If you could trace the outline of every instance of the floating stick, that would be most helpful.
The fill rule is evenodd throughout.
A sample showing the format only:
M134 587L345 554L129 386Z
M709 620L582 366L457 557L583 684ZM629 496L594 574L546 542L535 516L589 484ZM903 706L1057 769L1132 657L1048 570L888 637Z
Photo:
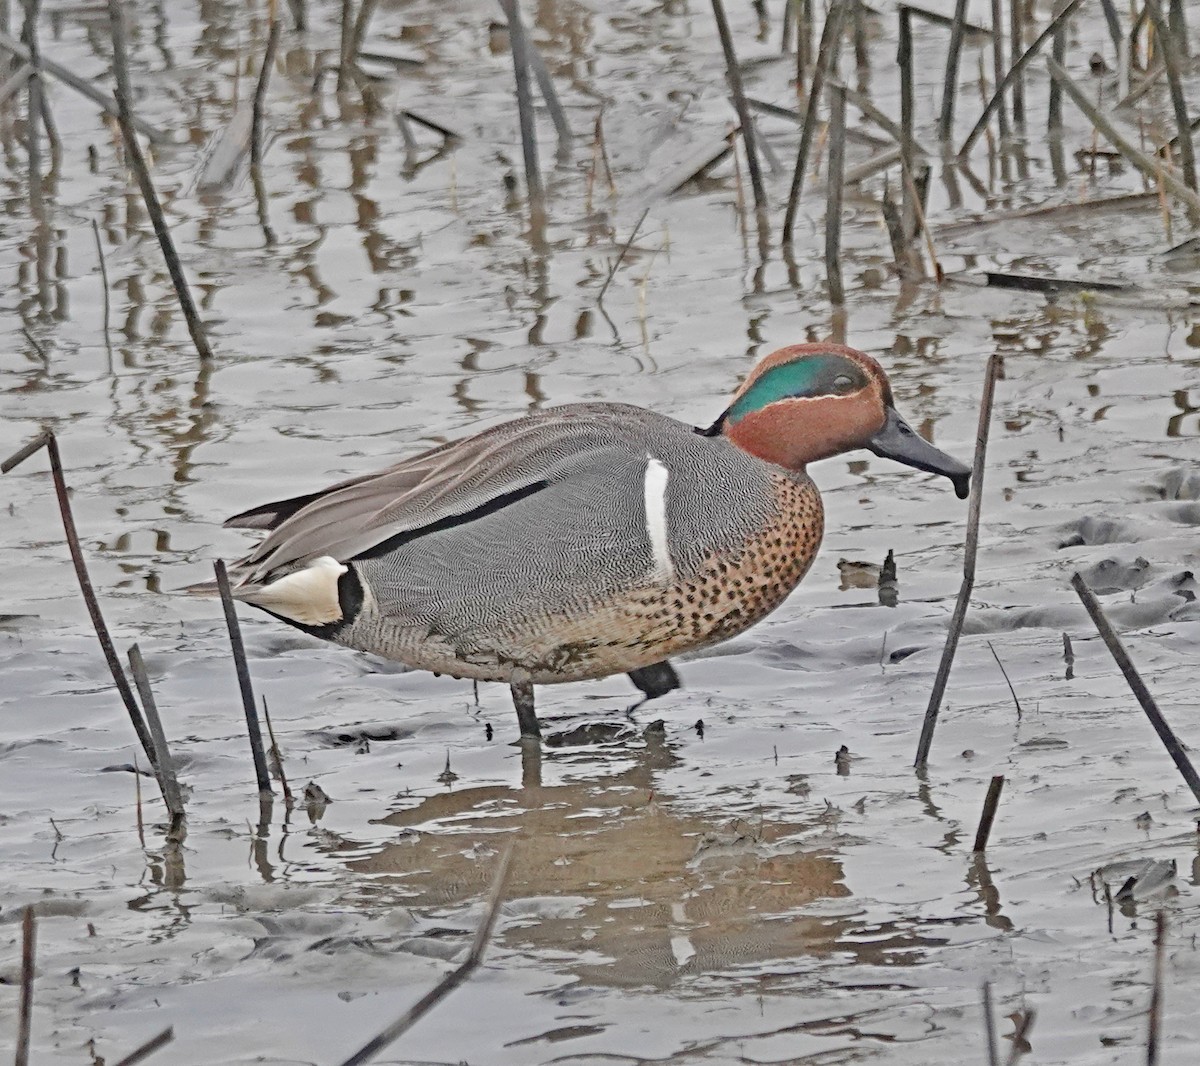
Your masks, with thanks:
M994 821L1005 779L1003 775L996 775L991 779L974 842L973 852L981 854L985 851Z
M243 643L231 593L227 571L223 560L219 559L213 564L230 640L239 687L242 698L252 756L260 797L273 795L264 754L261 733L255 707L255 702Z
M0 473L7 473L45 446L48 453L54 486L67 543L83 598L115 685L125 705L140 743L150 762L154 762L152 742L138 704L118 659L107 627L104 621L86 566L73 517L56 437L52 431L48 429L0 464Z
M830 300L835 306L845 303L845 295L840 258L841 221L844 185L844 174L845 90L839 86L831 86L830 148L827 169L827 187L825 225L825 262Z
M1098 601L1079 573L1074 573L1071 582L1101 637L1117 664L1134 694L1195 797L1200 801L1200 780L1188 756L1141 678Z
M712 0L712 6L726 62L726 74L738 116L749 169L756 210L761 215L766 209L766 197L758 155L755 130L746 99L731 35L722 0Z
M818 106L826 76L835 70L841 39L841 31L846 5L851 0L833 0L826 18L807 102L804 120L783 225L783 246L790 249L810 149L816 126Z
M920 770L926 766L940 707L964 621L975 576L985 463L995 385L1001 361L999 353L993 353L988 362L981 401L971 482L971 495L964 551L963 577L924 720L914 765Z
M1159 166L1154 160L1140 151L1116 130L1112 123L1097 109L1063 68L1050 57L1046 57L1047 68L1054 79L1060 81L1064 90L1074 103L1119 152L1146 176L1164 186L1187 207L1189 215L1194 222L1200 222L1200 195L1191 189L1170 170Z
M1071 0L1054 16L1043 31L1034 41L1027 50L1014 60L1003 80L997 87L990 100L957 154L961 157L967 155L986 126L988 120L1003 98L1010 85L1016 85L1024 69L1056 31L1057 27L1074 13L1084 0ZM1023 92L1019 112L1016 102L1016 93L1014 89L1014 120L1018 126L1024 126ZM1020 40L1014 31L1014 44Z
M448 974L424 996L398 1019L378 1034L357 1052L343 1062L340 1066L360 1066L371 1059L402 1035L430 1010L468 979L481 962L498 917L512 855L511 844L501 857L490 888L485 912L467 957L462 964Z
M15 1066L28 1066L31 1037L36 929L33 906L25 906L22 923L22 959L17 1041L16 1045Z
M128 161L136 176L140 191L165 260L193 343L201 360L210 360L213 354L195 304L193 300L143 154L134 129L130 110L131 94L127 64L123 13L120 0L108 0L113 46L113 70L117 85L118 119L126 149Z
M155 760L153 765L163 798L171 818L171 835L177 835L184 817L184 806L173 762L170 755L168 745L139 646L135 643L128 652L131 671L141 699L146 719L154 746Z
M156 1051L165 1046L174 1040L173 1027L170 1026L143 1044L128 1055L116 1062L113 1066L134 1066Z
M943 143L948 142L952 131L955 102L957 90L957 80L963 40L965 35L964 24L968 0L957 0L953 20L944 79L941 111L939 121L939 140Z

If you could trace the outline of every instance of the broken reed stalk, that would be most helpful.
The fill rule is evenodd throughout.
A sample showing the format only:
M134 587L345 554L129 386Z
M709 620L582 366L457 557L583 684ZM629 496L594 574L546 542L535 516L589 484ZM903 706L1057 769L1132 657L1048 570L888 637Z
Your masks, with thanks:
M34 68L31 64L23 63L0 85L0 106L5 103L23 88L34 72Z
M1165 911L1159 910L1155 916L1154 955L1151 995L1148 1013L1148 1028L1146 1061L1148 1066L1157 1066L1159 1059L1159 1050L1161 1039L1161 1017L1162 1013L1166 928Z
M335 91L340 94L349 88L354 54L352 50L354 29L353 0L341 0L341 10L339 22L340 35L339 40L339 55Z
M1024 79L1018 65L1023 52L1025 11L1024 4L1019 0L1010 0L1010 29L1009 52L1011 80L1007 74L1004 81L997 81L996 92L998 93L1002 84L1011 81L1012 117L1014 127L1019 131L1025 131L1025 104Z
M729 25L722 0L711 0L714 14L726 64L726 76L740 123L742 139L745 147L756 211L761 215L765 213L767 204L760 163L755 129L746 98Z
M135 749L133 764L134 769L136 826L140 844L145 849L144 823L143 812L140 768L138 763L137 754Z
M1010 87L1018 83L1025 68L1038 53L1045 43L1053 37L1059 25L1069 18L1084 0L1070 0L1067 4L1055 15L1026 51L1014 60L1003 80L996 88L991 98L957 154L962 157L968 154L986 127L988 121ZM1019 113L1016 102L1016 92L1014 88L1014 120L1020 128L1024 126L1024 111L1023 88ZM1019 43L1019 36L1014 31L1014 43Z
M481 962L498 917L514 848L510 844L501 857L490 888L484 914L467 957L462 964L448 974L424 996L399 1018L369 1041L357 1052L343 1062L340 1066L360 1066L371 1059L406 1032L423 1016L469 978Z
M93 217L91 223L96 245L103 291L103 333L105 345L111 359L112 349L110 332L111 310L110 287L105 256L98 224Z
M826 171L827 177L827 188L825 226L825 262L830 301L835 305L842 305L845 301L845 295L840 256L841 221L844 185L844 144L846 99L845 90L840 86L831 86L831 103L829 153Z
M168 1026L165 1030L151 1038L128 1055L116 1062L113 1066L134 1066L174 1040L173 1026Z
M1063 68L1050 57L1046 57L1046 64L1052 78L1061 83L1064 90L1073 102L1114 147L1123 156L1152 181L1158 182L1184 204L1193 223L1200 224L1200 195L1191 189L1171 170L1160 166L1153 159L1142 152L1116 130L1112 123L1094 106L1085 94Z
M938 128L939 139L944 145L948 142L952 132L959 66L965 31L964 22L966 14L967 0L956 0L944 78L942 102Z
M286 805L290 809L294 804L294 799L284 769L282 756L273 730L273 726L265 696L264 695L262 703L263 716L268 732L271 748L271 754L280 782Z
M171 821L170 835L175 837L180 829L185 813L180 789L159 713L139 646L135 643L127 652L133 678L142 702L144 712L154 746L155 756L154 769Z
M973 852L977 854L985 852L997 810L1005 779L1003 775L995 775L991 779L974 842Z
M1169 0L1169 20L1170 34L1174 39L1181 55L1187 57L1190 53L1188 45L1188 35L1183 0Z
M531 68L538 85L539 91L546 105L556 130L557 146L556 160L561 164L569 163L572 153L572 143L573 135L552 78L539 51L534 43L527 38L527 52Z
M912 176L915 172L914 103L914 92L912 38L912 11L906 6L901 6L898 13L899 19L897 57L900 75L901 111L901 135L900 142L902 154L901 206L900 211L906 256L914 229L913 222L915 215L910 181L904 179L904 175Z
M354 22L349 54L352 63L356 65L377 6L377 0L363 0L357 16Z
M26 906L23 913L22 928L22 956L20 997L18 1013L18 1028L15 1059L15 1066L28 1066L31 1039L36 928L33 906Z
M46 223L42 175L41 153L42 115L43 101L36 27L40 9L40 0L25 0L25 17L22 32L23 43L28 50L31 73L27 83L27 119L26 140L28 171L28 191L31 215L37 226L42 227ZM39 254L38 271L40 283L44 268Z
M96 88L88 81L42 55L39 59L40 73L51 75L89 99L107 113L116 117L119 110L116 100ZM31 56L27 47L4 32L0 32L0 49L25 63L31 63ZM154 143L164 143L171 140L170 135L133 115L132 120L136 128Z
M499 0L508 24L510 45L514 68L515 85L530 217L531 230L537 235L543 230L546 219L544 190L539 166L535 122L529 79L528 41L517 0Z
M1116 54L1120 56L1122 49L1123 34L1120 23L1120 18L1114 0L1101 0L1102 9Z
M117 85L118 118L129 164L135 174L139 188L162 252L193 343L201 360L210 361L213 354L195 304L192 297L132 122L131 109L131 92L128 74L126 40L121 0L108 0L113 48L113 70Z
M987 1066L999 1066L990 982L984 981L982 985L982 1004L987 1060Z
M792 248L794 227L808 161L808 157L817 122L817 114L825 78L836 68L842 33L842 26L846 5L851 0L832 0L823 29L807 103L783 225L783 248Z
M936 724L954 656L961 633L975 577L985 463L994 393L1001 360L999 353L993 353L988 360L981 400L971 481L971 494L964 551L963 578L949 626L947 637L926 711L915 760L915 768L922 769L926 766Z
M260 797L273 795L263 749L262 739L244 647L230 589L227 571L223 560L218 559L213 565L230 640L237 678L242 699L258 789Z
M1003 0L991 0L992 38L993 84L998 86L1003 79L1005 62L1002 6ZM1008 114L1002 99L997 110L998 129L1002 142L1009 137Z
M597 303L601 305L604 296L618 268L626 256L650 209L648 205L643 211L625 243L621 248L617 257L610 269L597 298Z
M154 762L152 741L135 697L119 661L87 570L73 516L56 438L52 430L47 429L0 465L0 473L7 474L44 446L48 453L52 476L65 536L82 595L115 685L128 712L136 734L149 761Z
M252 109L252 128L250 150L250 162L252 170L261 168L265 100L281 32L281 22L276 16L271 23L264 55L256 84Z
M1197 178L1195 154L1191 136L1191 125L1182 86L1181 69L1182 63L1177 36L1168 25L1158 0L1146 0L1146 5L1157 31L1159 47L1166 69L1170 96L1178 130L1176 141L1184 183L1193 191L1197 191Z
M1180 742L1162 714L1095 596L1078 572L1073 575L1071 582L1103 641L1121 670L1129 686L1195 797L1200 801L1200 778Z
M1051 140L1061 140L1063 124L1062 119L1062 89L1059 83L1052 79L1048 94L1047 133ZM1051 53L1055 61L1060 64L1065 63L1067 44L1067 28L1065 22L1061 22L1056 25L1052 41ZM1057 15L1062 9L1064 0L1054 0L1052 15Z

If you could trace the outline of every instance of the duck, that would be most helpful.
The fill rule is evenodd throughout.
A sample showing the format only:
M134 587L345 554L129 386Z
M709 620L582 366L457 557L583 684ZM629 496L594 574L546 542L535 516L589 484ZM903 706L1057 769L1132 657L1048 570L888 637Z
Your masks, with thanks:
M857 449L950 479L960 500L968 497L971 468L919 437L896 409L888 377L875 357L839 343L803 343L786 346L760 360L713 423L699 427L638 406L609 402L583 402L547 408L413 455L383 470L241 512L223 523L228 527L267 531L264 540L230 567L233 597L318 638L430 672L509 684L522 740L540 739L534 687L627 674L645 702L681 686L671 658L710 647L743 633L778 607L809 571L823 537L824 517L820 493L806 470L810 464Z

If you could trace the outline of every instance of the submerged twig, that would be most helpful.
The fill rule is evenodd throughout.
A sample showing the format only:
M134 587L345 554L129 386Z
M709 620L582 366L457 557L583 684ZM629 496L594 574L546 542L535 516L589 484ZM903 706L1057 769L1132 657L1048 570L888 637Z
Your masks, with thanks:
M242 699L257 783L260 796L273 794L263 748L261 732L257 716L254 697L243 642L230 589L227 571L223 560L218 559L214 564L214 569L230 640L237 678Z
M369 1041L357 1052L343 1062L340 1066L360 1066L371 1059L402 1035L430 1010L468 979L481 962L498 917L512 855L511 844L502 855L490 888L485 911L466 959L445 977L399 1018Z
M47 451L65 536L83 598L115 685L128 712L135 731L149 761L154 762L152 742L135 697L119 661L87 570L71 508L57 441L53 431L48 429L0 464L0 473L8 473L44 446Z
M974 583L986 455L994 393L1001 360L999 353L993 353L988 362L981 401L971 482L971 495L964 551L963 577L923 723L915 763L918 769L924 768L927 763L936 724Z
M127 159L136 176L140 191L165 260L193 343L201 360L210 360L213 354L196 306L193 300L142 150L132 123L123 13L120 0L108 0L113 46L113 69L117 84L118 119L126 149Z
M985 851L994 821L1005 779L1003 775L995 775L991 779L974 842L973 852L980 853Z
M1162 714L1091 589L1078 572L1073 575L1071 582L1101 637L1123 674L1132 691L1195 797L1200 802L1200 778L1174 732Z

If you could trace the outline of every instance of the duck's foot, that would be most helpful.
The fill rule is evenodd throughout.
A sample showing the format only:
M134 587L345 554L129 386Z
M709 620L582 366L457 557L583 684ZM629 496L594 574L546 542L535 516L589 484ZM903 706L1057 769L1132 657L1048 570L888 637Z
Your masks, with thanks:
M628 708L630 714L648 701L666 694L680 687L680 681L670 661L664 661L645 667L636 669L628 672L628 676L638 689L644 693L644 697Z
M541 737L540 725L535 712L534 693L532 682L525 680L513 680L510 684L510 688L519 723L521 739L525 740L540 741Z

